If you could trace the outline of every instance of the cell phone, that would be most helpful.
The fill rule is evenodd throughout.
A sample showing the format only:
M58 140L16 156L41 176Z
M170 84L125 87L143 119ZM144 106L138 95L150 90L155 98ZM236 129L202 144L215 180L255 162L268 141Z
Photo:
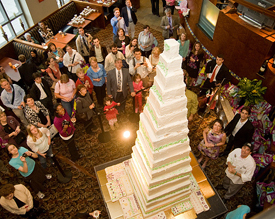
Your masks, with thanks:
M141 62L140 65L143 65L145 63Z
M28 156L25 152L24 154L23 152L22 157L28 157Z

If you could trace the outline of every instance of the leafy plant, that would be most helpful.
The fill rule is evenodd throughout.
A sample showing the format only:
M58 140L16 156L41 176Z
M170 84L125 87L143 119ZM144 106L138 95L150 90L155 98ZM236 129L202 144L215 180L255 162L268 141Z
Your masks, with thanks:
M262 87L262 83L261 79L259 82L257 79L252 80L248 79L245 77L239 81L238 85L237 85L240 89L238 93L238 94L240 97L245 99L245 103L244 104L245 106L256 105L262 101L264 100L263 95L264 94L265 94L267 87Z

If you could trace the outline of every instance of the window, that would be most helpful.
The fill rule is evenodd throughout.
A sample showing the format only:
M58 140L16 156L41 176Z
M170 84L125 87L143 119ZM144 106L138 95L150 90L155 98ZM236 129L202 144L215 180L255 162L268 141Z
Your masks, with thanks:
M70 1L71 0L56 0L57 2L57 4L59 8Z
M219 9L213 4L208 0L204 0L202 6L200 17L200 19L198 25L209 38L213 39L213 37L219 13Z
M20 4L18 0L3 0L1 1L0 2L0 24L2 28L0 32L0 47L6 44L7 43L4 37L3 36L3 31L7 34L8 38L9 41L15 37L23 32L24 32L24 30L21 25L22 21L26 30L28 28L28 24L27 23Z

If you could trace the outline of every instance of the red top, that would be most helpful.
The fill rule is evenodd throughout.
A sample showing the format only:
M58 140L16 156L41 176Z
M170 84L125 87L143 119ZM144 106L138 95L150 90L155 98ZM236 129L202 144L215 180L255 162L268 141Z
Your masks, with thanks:
M84 77L84 81L83 81L78 78L78 80L76 82L76 87L81 84L85 85L86 82L88 81L88 82L90 86L91 87L87 89L89 92L91 94L93 90L93 84L90 78L86 75Z
M106 118L108 121L112 119L115 119L117 114L118 114L118 112L116 108L114 106L118 105L117 104L114 100L109 106L105 105L104 110L105 111L106 109L110 109L108 111L104 112L106 114Z
M141 80L138 84L133 81L133 84L134 92L136 92L144 88L143 86L143 82ZM138 92L140 93L136 94L136 96L142 96L142 92Z
M53 74L54 77L58 79L60 79L59 68L59 66L56 62L55 66L56 70L53 69L49 67L46 69L46 72L49 74Z

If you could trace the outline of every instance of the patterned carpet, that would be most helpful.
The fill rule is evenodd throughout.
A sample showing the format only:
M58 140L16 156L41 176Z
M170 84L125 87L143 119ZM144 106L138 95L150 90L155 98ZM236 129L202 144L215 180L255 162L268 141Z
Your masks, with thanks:
M126 113L119 116L119 122L120 126L116 131L111 131L105 117L102 118L105 131L110 131L111 137L111 141L107 143L99 143L97 136L102 131L98 130L96 135L87 135L82 124L76 124L76 143L80 152L84 156L78 161L73 163L69 160L70 156L66 147L60 138L55 139L54 151L61 166L70 170L73 174L73 178L68 184L60 184L57 179L58 172L56 167L49 167L48 171L53 174L53 178L46 183L45 199L39 200L40 204L47 212L38 218L52 218L57 219L70 218L78 212L91 212L96 209L102 210L102 214L100 218L107 219L108 217L99 186L97 182L94 170L94 166L131 154L135 138L135 133L138 128L138 123L131 123L129 120L132 110L132 99L129 95L126 106ZM196 115L194 121L189 124L191 144L192 149L195 155L199 157L197 146L202 139L202 130L217 116L212 111L210 115L202 121L200 117ZM206 169L206 173L214 185L221 184L224 176L225 164L225 158L222 157L208 162ZM226 203L229 210L235 209L238 204L247 204L251 206L255 198L252 198L255 192L251 183L248 183L236 196ZM107 46L111 45L112 42L111 25L108 25L105 30L100 30L93 29L93 35L98 36L101 42ZM6 178L10 183L15 184L21 183L29 186L19 174L7 165L10 171L17 175L11 179ZM150 29L160 44L161 49L163 46L163 39L160 32ZM8 219L18 218L5 210L1 209L0 218L10 218ZM124 130L128 130L132 133L132 137L127 141L121 137ZM8 158L4 150L1 150L1 159L7 162ZM136 36L142 29L142 24L138 23L136 27ZM95 122L99 128L99 123L96 117ZM219 191L223 197L225 191ZM32 192L34 198L37 199L36 195ZM92 28L87 30L92 33Z

